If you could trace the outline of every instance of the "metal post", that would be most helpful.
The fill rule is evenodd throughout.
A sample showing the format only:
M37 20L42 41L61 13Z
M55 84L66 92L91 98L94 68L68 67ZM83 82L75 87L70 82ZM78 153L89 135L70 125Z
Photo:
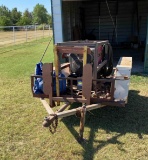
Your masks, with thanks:
M36 27L36 23L35 25L35 38L37 41L37 34L36 31L37 33Z
M26 27L26 43L28 38L27 29L27 25Z
M50 36L50 24L49 26L49 38Z
M57 47L58 46L54 45L54 57L55 67L56 81L56 94L58 98L60 95L60 91L59 78L59 70L60 66L58 54ZM58 102L57 100L57 106L61 105L60 104L59 100Z
M15 27L13 25L13 41L15 44Z
M44 24L43 26L43 39L44 37Z

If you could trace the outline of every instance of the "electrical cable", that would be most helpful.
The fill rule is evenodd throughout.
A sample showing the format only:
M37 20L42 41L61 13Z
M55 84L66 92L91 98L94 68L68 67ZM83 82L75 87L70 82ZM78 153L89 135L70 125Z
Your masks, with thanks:
M40 60L40 62L42 62L42 58L43 59L48 48L53 38L53 36L52 36L44 52Z
M117 40L117 29L112 16L111 13L109 6L108 1L106 0L106 3L110 17L112 21L115 31L116 38Z

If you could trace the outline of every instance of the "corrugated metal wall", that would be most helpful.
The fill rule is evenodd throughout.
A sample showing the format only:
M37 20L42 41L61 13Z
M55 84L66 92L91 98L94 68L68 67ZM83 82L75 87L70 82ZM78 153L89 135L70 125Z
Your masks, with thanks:
M84 5L86 16L86 31L88 34L94 29L95 29L93 33L94 35L95 33L96 39L104 40L107 39L111 41L113 36L114 28L115 28L113 24L112 20L109 14L106 3L104 2L99 3L99 2L88 2ZM115 20L116 2L109 2L109 5L110 11L114 21L116 21Z
M130 38L132 35L132 17L134 10L134 3L132 2L121 2L120 1L118 10L117 23L117 36L118 34L117 38L119 43L121 42L125 42L130 40Z
M73 28L75 25L79 25L79 9L81 2L64 2L62 3L63 21L63 29L64 37L64 41L68 41L73 39L73 33L72 35L73 29Z
M141 20L140 21L140 27L139 25L140 29L140 38L142 41L146 41L147 26L147 22L148 10L148 0L144 0L146 1L142 1L138 2L139 11L139 15Z
M106 2L63 2L62 8L63 12L63 24L64 40L72 40L72 29L75 25L79 25L81 24L80 19L80 7L83 7L85 10L85 29L87 34L91 32L93 29L93 33L96 37L96 39L105 40L103 39L108 39L110 42L115 43L115 42L119 43L123 42L130 41L130 37L134 35L136 36L138 34L137 31L137 26L136 15L134 12L134 3L133 1L127 2L119 2L118 7L118 13L116 16L117 7L117 3L112 1L113 2L108 2L108 5L110 9L110 12L113 18L113 22L112 20L109 13ZM139 26L140 34L139 32L140 40L143 41L146 39L146 25L147 27L146 21L148 10L148 1L146 0L144 1L139 1L138 3L139 17ZM116 33L115 30L114 24L115 24L116 22Z
M146 43L145 54L144 67L144 72L147 72L148 74L148 17L147 20L147 32Z
M64 41L68 41L71 40L71 24L70 9L70 2L63 2L62 4L62 8L63 16L62 14L63 24L63 33Z

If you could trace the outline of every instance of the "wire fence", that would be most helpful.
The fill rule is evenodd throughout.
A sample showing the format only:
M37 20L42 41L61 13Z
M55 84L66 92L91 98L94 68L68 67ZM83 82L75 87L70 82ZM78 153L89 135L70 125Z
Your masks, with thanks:
M12 45L20 43L28 42L33 40L37 40L43 38L51 37L52 35L52 28L51 30L50 25L28 25L24 26L0 26L0 47L6 46L8 45Z

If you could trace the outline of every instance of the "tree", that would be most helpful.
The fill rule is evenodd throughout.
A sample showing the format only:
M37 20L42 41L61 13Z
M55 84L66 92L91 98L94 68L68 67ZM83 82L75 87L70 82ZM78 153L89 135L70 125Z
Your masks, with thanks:
M15 25L20 21L22 14L20 11L17 11L17 8L13 8L11 12L11 18L13 25Z
M48 23L52 28L52 17L49 13L48 16Z
M2 5L1 7L0 5L0 16L3 16L10 17L11 13L9 9L7 7Z
M5 16L0 16L0 26L8 26L12 25L10 18Z
M7 26L12 25L11 16L10 10L5 6L1 5L3 6L0 6L0 26Z
M19 19L21 20L16 24L19 25L28 25L32 24L32 13L27 10L29 9L26 9L24 13L23 12L23 16Z
M45 9L44 5L38 4L34 7L33 14L33 22L38 24L42 24L46 23L47 25L48 21L48 14L46 8Z

